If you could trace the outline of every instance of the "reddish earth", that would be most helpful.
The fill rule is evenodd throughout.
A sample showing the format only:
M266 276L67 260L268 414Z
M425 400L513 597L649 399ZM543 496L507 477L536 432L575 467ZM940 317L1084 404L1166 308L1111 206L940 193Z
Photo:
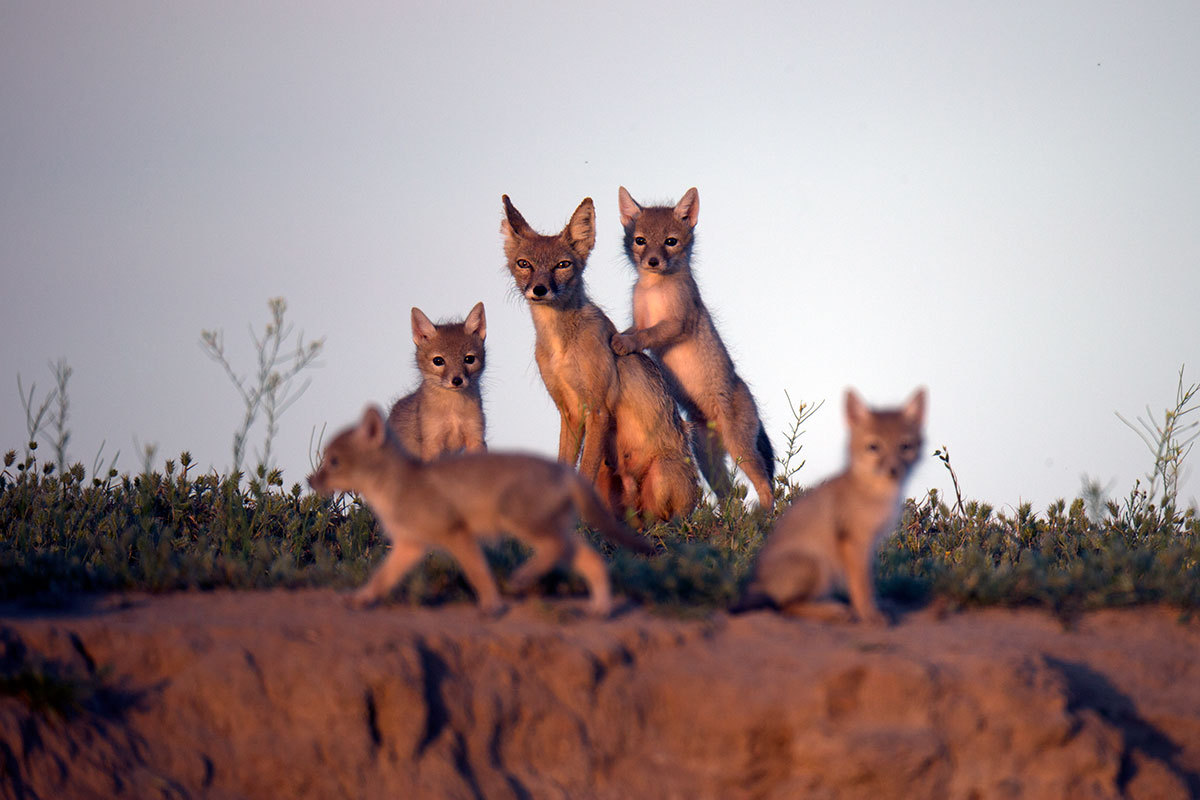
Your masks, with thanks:
M469 605L351 611L329 590L106 596L64 613L0 610L0 651L27 650L79 675L96 674L109 686L68 721L32 710L22 700L0 696L0 796L7 798L406 798L1073 798L1200 796L1200 623L1161 608L1090 613L1067 626L1043 612L992 610L943 615L914 611L888 630L788 619L769 613L682 620L635 609L604 623L581 618L578 603L526 601L498 620L483 621Z

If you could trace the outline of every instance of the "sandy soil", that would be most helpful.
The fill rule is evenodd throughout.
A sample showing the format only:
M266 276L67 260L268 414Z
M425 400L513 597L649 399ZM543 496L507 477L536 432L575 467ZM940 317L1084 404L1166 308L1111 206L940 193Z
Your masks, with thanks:
M887 629L786 619L769 612L682 620L635 608L603 623L584 618L578 602L528 600L497 620L482 620L473 607L348 609L331 590L104 596L55 613L0 608L0 647L27 649L110 686L71 721L49 717L10 697L0 699L0 795L6 798L175 797L211 798L358 797L536 798L808 798L1200 797L1200 621L1181 621L1178 611L1156 608L1091 613L1068 624L1037 611L912 612Z

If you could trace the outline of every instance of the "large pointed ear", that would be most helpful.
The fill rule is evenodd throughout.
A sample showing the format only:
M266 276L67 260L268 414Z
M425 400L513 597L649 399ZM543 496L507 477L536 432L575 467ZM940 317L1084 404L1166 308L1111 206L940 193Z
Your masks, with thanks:
M623 227L627 227L636 220L643 210L643 209L632 197L625 187L621 186L618 193L619 209L621 223Z
M413 307L411 311L411 319L413 339L414 343L419 346L436 335L436 327L422 311L418 307Z
M673 210L675 217L691 227L695 227L698 221L698 212L699 208L698 191L695 187L691 187L682 197Z
M916 425L923 425L926 402L926 390L922 387L915 391L904 407L902 413L905 420Z
M848 389L845 398L845 407L847 423L852 427L856 427L866 421L870 412L868 408L858 394L852 389Z
M481 340L486 338L486 322L483 301L476 303L469 313L464 323L464 331L469 335L477 335Z
M588 196L579 205L564 229L560 235L579 259L585 259L594 247L596 235L595 230L595 211L592 199Z
M528 237L536 234L521 214L512 203L506 193L502 198L506 218L501 223L501 231L506 238L519 237Z
M381 447L386 437L385 422L380 408L375 405L370 405L365 410L359 428L360 432L368 444L374 447Z

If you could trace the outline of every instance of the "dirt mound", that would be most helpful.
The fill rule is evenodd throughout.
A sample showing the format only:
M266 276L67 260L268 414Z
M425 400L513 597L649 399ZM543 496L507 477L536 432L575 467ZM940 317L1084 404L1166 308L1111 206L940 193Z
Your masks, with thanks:
M10 697L0 698L0 793L9 798L134 797L255 798L314 797L576 798L1009 797L1187 797L1200 792L1200 626L1164 609L1098 612L1067 626L1038 611L980 611L939 618L931 612L913 613L891 629L788 620L769 613L695 620L665 618L637 609L605 623L585 620L575 604L527 602L489 623L468 606L348 611L331 591L272 591L102 598L89 609L39 615L10 610L0 618L8 654L23 648L55 669L93 681L75 716L62 720Z

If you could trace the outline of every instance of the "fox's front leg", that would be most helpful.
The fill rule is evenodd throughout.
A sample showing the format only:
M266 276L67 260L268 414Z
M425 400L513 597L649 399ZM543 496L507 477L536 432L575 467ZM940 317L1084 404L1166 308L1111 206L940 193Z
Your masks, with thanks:
M840 548L847 580L847 587L853 609L861 622L874 625L888 625L888 619L879 609L876 603L873 582L874 553L870 547L846 542Z
M614 334L611 340L611 346L616 355L623 355L647 349L658 349L674 343L683 334L683 325L682 320L668 319L659 322L647 328L642 329L632 326L623 332Z
M560 431L558 457L559 461L571 465L573 468L578 460L583 431L582 426L571 419L569 415L560 409Z
M354 608L364 608L373 605L386 598L395 586L414 565L418 562L425 552L424 546L408 540L399 540L392 543L391 549L365 585L349 596L348 603Z
M589 409L585 416L585 424L583 440L583 450L579 466L579 472L594 485L597 479L601 465L605 457L611 431L612 417L606 408Z

